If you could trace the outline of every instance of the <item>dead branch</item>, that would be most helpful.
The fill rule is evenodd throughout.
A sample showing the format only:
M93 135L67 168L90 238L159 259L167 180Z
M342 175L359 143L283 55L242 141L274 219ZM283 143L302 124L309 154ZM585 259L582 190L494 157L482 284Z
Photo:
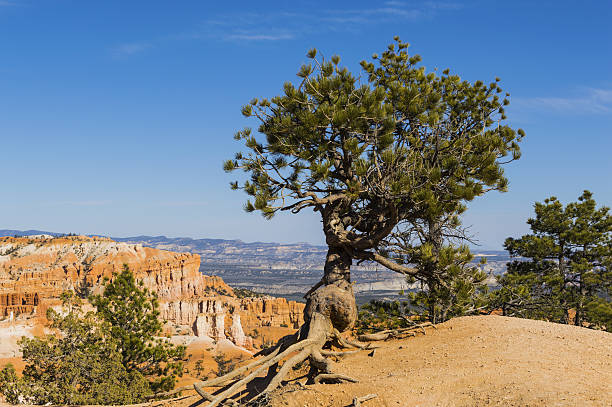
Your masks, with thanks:
M361 403L362 403L371 399L378 397L377 394L370 394L360 397L355 397L353 400L353 402L352 407L361 407Z
M410 336L416 336L415 330L420 330L425 336L426 332L425 327L433 327L434 329L438 329L435 325L430 322L428 322L421 324L416 324L412 327L395 329L391 330L386 330L374 333L358 335L358 339L363 342L383 341L385 340L397 338L404 338Z
M358 383L358 380L345 375L339 374L327 373L323 373L318 375L314 378L314 383L317 384L321 383L323 381L327 381L338 382L345 381L354 383Z

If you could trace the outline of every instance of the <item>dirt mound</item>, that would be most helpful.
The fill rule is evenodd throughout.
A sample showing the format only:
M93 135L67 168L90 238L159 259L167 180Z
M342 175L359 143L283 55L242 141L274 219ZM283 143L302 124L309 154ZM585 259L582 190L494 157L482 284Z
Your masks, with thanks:
M440 325L437 330L428 330L427 335L404 340L383 342L372 358L365 351L346 358L335 366L338 371L358 379L360 383L310 386L306 389L284 393L280 389L271 406L349 406L353 398L376 392L378 397L362 404L365 406L481 406L485 405L504 406L611 406L612 400L612 334L577 327L530 320L493 316L457 318Z

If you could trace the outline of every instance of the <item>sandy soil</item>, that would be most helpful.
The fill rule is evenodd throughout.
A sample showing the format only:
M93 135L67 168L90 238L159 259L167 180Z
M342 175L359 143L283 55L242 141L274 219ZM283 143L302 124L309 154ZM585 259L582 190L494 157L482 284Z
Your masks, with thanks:
M612 406L612 334L578 327L496 316L480 316L457 318L440 325L437 330L428 329L426 336L382 342L372 358L365 351L346 357L335 365L336 371L358 379L359 383L308 386L303 388L290 384L277 391L270 406L314 407L351 406L353 397L376 393L379 397L363 403L363 407L422 406ZM200 399L196 396L188 396L171 401L152 403L147 405L180 407L195 405Z
M362 404L366 406L612 406L612 334L571 326L495 316L457 318L440 325L437 330L428 330L427 335L399 341L384 342L372 358L363 353L347 357L336 365L338 371L358 379L361 383L311 386L307 389L278 395L272 406L349 406L353 397L376 393L378 397Z

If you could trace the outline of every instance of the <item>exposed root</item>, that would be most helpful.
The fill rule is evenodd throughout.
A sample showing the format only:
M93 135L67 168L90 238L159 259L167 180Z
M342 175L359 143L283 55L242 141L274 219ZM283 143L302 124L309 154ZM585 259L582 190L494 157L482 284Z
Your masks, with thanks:
M425 327L433 327L434 329L438 329L435 325L429 322L421 324L415 324L414 326L406 328L402 328L391 330L386 330L374 333L368 334L363 334L358 336L358 339L363 342L383 341L384 340L399 338L403 338L412 336L416 336L416 330L418 330L425 335L426 333Z
M205 387L222 387L226 383L239 376L245 372L266 362L278 355L281 349L288 347L297 342L297 335L290 335L292 336L283 337L275 347L262 351L254 356L265 355L265 357L256 360L246 365L233 370L226 375L190 385L184 386L165 392L153 394L145 397L146 400L150 400L158 398L164 398L178 393L184 391L195 389L196 392L205 399L209 401L211 400L206 395L211 396L202 389Z
M353 400L352 407L361 407L361 403L362 403L371 399L378 397L377 394L370 394L360 397L355 397Z
M202 389L194 385L194 388L199 395L205 400L212 402L214 400L213 396L206 392ZM239 405L235 400L229 399L223 401L222 405L228 405L234 407L240 406Z
M264 401L271 392L280 386L296 365L308 360L310 364L309 383L337 382L358 382L354 378L333 372L329 357L342 357L356 353L362 350L372 350L371 357L377 348L370 343L363 344L343 338L338 331L333 328L329 319L320 314L314 314L311 318L309 324L294 335L281 338L277 346L260 352L256 355L262 357L219 377L194 384L193 388L207 403L205 407L230 406L237 406L250 397L250 403ZM426 334L425 327L437 327L429 322L422 324L415 324L410 327L361 335L357 338L363 342L369 342L416 335L416 331ZM243 391L255 378L264 376L268 369L268 382L265 389L252 398L248 395L244 396ZM191 388L190 386L185 386L169 392L159 393L149 397L149 399L169 396ZM377 396L375 394L353 399L353 406L360 406L362 402ZM342 349L351 349L338 351L323 348L327 343ZM204 388L223 387L215 393L209 393Z
M366 350L374 348L369 344L362 344L352 341L340 338L339 339L340 344L347 348L353 347L362 350Z
M397 331L390 332L382 332L370 334L363 334L359 336L359 340L366 342L379 341L383 341L389 339L401 337L416 336L415 332L404 332L404 333Z
M283 338L276 347L269 351L259 352L265 356L233 371L223 376L194 384L193 387L202 398L207 401L206 407L215 407L223 405L238 405L248 399L250 403L258 402L266 398L269 394L283 383L296 365L308 360L310 365L310 372L307 376L310 383L331 382L357 382L357 380L347 376L334 373L328 357L340 357L355 353L360 350L340 351L327 350L322 348L328 343L333 344L342 341L344 346L362 349L368 349L368 345L356 344L349 343L341 339L338 332L333 329L330 319L320 314L316 313L310 317L309 325L304 327L288 340ZM265 375L268 369L267 383L266 387L254 397L242 393L245 387L254 380ZM204 388L223 386L223 388L212 394L208 393Z
M278 372L273 378L265 389L262 394L269 393L280 385L285 376L290 372L292 368L306 359L310 356L310 350L306 349L286 361Z
M268 359L265 363L261 363L255 370L244 378L237 381L227 389L214 396L214 398L206 407L214 407L219 405L224 401L228 399L238 392L242 387L261 374L267 369L277 363L285 357L294 352L302 350L313 343L315 339L306 339L291 346L281 353L271 358L274 354L269 355L266 359ZM217 380L221 382L226 382L239 375L235 372L241 369L236 369L236 370L218 378L211 380L213 381ZM200 391L204 392L202 388L208 385L207 382L194 384L195 389L200 395ZM252 365L256 366L255 362L248 366Z
M348 376L340 374L327 373L324 373L317 375L314 380L314 383L317 384L321 383L323 381L329 381L337 383L340 382L345 381L354 383L358 383L358 380Z
M352 348L356 348L362 350L374 349L370 343L366 344L361 344L341 337L340 333L336 330L334 330L334 334L332 336L335 342L338 347L343 349Z
M323 356L328 357L342 357L358 353L362 350L360 349L356 350L346 351L333 351L323 350L320 352Z
M331 365L328 359L322 355L322 350L316 349L312 351L310 362L311 360L311 365L321 371L326 373L330 373L332 369Z

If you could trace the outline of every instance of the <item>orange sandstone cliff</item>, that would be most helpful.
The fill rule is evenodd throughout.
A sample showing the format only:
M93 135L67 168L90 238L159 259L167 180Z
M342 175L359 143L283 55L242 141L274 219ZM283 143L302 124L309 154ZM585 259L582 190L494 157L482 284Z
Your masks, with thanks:
M170 323L176 331L188 331L192 334L217 340L228 339L240 346L252 346L252 340L244 332L251 332L262 327L296 327L303 322L303 304L279 298L237 298L230 287L219 277L202 275L199 271L200 256L195 254L178 253L114 241L108 238L73 236L55 238L43 236L18 238L6 237L0 238L0 319L44 317L47 307L58 305L61 293L67 290L84 290L99 294L105 278L110 278L127 265L148 289L157 293L160 305L161 317Z

